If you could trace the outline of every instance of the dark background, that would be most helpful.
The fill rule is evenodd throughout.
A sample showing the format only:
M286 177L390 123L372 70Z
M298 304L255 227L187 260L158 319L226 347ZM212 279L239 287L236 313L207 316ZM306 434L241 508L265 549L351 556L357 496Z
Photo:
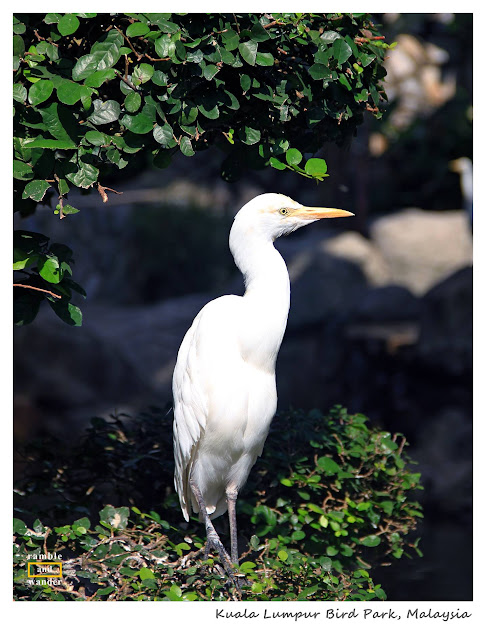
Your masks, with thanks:
M288 265L292 282L292 306L277 369L280 408L297 407L327 410L336 402L367 415L386 430L403 432L410 443L410 455L418 461L425 488L419 497L426 509L421 528L423 559L406 560L382 570L381 580L390 600L472 600L472 478L471 474L472 388L472 192L467 186L468 165L463 161L462 180L457 158L472 158L472 14L380 14L388 42L399 42L387 61L389 109L381 122L368 117L349 148L323 148L330 177L317 185L295 174L273 170L247 174L239 183L227 184L218 176L221 158L214 149L190 158L180 157L164 172L140 166L138 172L123 172L107 185L124 192L103 205L98 195L74 195L68 200L82 212L61 222L48 207L40 208L33 217L15 220L15 227L39 231L75 249L74 278L88 290L88 301L80 301L85 321L80 329L66 326L47 308L32 325L15 330L15 439L21 444L49 432L74 441L94 415L107 415L115 410L133 413L150 404L162 406L171 399L170 383L178 347L193 318L206 301L224 293L242 293L242 283L228 249L227 238L234 214L249 198L269 190L286 194L305 204L350 209L356 218L318 223L277 242Z

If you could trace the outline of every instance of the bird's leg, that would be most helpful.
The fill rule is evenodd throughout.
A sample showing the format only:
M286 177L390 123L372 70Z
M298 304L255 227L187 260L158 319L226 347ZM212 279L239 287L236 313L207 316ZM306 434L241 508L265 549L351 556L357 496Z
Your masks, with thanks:
M237 565L239 560L238 551L237 531L236 508L236 503L238 492L236 488L232 487L227 487L226 492L230 528L231 548L231 559L233 564Z
M205 557L211 548L218 552L221 561L225 570L232 579L234 576L234 572L231 564L231 560L222 543L209 517L202 494L193 480L191 478L190 483L191 489L196 499L206 527L207 541Z

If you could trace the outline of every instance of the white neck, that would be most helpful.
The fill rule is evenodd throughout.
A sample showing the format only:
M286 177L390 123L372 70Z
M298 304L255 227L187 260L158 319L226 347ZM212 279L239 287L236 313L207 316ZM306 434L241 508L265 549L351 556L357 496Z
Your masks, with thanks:
M290 285L288 272L283 258L273 245L272 239L253 228L241 223L236 219L230 234L230 248L237 266L243 274L246 288L244 299L245 316L243 320L245 324L245 345L246 357L262 366L274 367L277 354L285 331L290 304Z

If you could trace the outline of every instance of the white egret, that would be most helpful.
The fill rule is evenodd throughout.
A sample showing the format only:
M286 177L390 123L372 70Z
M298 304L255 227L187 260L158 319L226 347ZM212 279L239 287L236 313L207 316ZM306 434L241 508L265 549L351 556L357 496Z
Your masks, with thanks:
M306 207L281 194L268 193L257 196L240 209L235 218L230 232L229 245L236 264L244 276L246 290L244 296L228 295L212 300L198 313L181 344L173 376L175 485L186 522L193 510L205 524L207 536L206 554L211 549L217 551L227 572L232 575L231 563L238 564L236 512L236 499L263 447L277 404L275 364L286 326L290 303L290 282L285 262L272 243L279 237L322 218L353 216L350 212L338 209ZM211 521L227 511L229 516L231 544L231 558L227 553Z

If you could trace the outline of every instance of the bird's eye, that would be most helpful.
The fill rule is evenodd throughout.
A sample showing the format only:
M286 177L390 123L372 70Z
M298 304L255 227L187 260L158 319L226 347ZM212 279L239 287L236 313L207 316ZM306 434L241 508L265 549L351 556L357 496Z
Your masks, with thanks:
M284 216L288 214L288 209L284 208L280 208L282 209L279 209L279 213Z

